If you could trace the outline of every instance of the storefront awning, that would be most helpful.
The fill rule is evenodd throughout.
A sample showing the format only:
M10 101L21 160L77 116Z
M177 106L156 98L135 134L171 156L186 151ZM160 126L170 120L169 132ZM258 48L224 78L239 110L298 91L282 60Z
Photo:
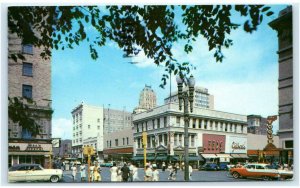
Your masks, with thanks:
M231 158L240 158L239 154L229 154L233 157Z
M214 154L201 154L202 157L206 159L212 158L216 158L218 157Z
M250 158L246 155L248 154L239 154L240 158Z
M135 156L131 159L135 161L143 160L145 158L142 156Z
M167 160L167 156L158 156L157 155L156 160L160 161L164 161Z
M218 158L233 158L228 154L216 154Z
M205 159L201 156L189 156L189 161L205 161Z

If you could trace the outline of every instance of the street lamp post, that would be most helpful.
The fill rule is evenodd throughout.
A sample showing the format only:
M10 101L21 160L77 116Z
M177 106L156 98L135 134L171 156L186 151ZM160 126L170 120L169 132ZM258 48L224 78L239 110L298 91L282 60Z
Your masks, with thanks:
M184 177L185 181L189 181L189 161L188 157L189 155L188 151L189 145L188 133L189 119L189 111L188 107L190 102L190 110L191 114L193 112L193 108L194 92L195 80L193 76L192 77L191 75L189 79L182 79L179 75L176 79L178 87L179 111L180 110L182 109L182 100L184 104L184 157ZM183 91L183 83L190 88L188 91Z

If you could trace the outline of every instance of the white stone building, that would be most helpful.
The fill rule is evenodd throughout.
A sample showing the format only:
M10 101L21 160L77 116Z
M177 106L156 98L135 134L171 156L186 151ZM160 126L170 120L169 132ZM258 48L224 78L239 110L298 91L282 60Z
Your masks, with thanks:
M230 113L202 108L194 107L194 112L190 114L189 133L189 157L191 162L195 165L204 158L207 160L217 160L220 162L229 162L230 159L234 158L231 154L237 154L236 158L247 158L247 117L244 115ZM143 131L146 131L148 135L147 140L147 160L155 161L159 164L162 161L180 161L183 159L184 143L184 125L183 110L179 111L178 103L169 103L149 110L145 112L133 115L134 133L134 156L133 160L142 161L143 159L143 152L141 135Z
M208 93L208 90L209 89L197 86L195 88L194 101L193 106L196 107L212 109L213 111L214 107L214 96ZM170 102L177 103L178 103L178 91L171 93L171 98L170 96L164 99L164 103L166 104ZM185 86L183 90L185 91L189 88Z
M72 148L72 153L76 155L75 156L79 158L83 158L82 153L82 147L84 146L84 142L89 142L89 139L96 137L97 139L94 143L97 147L97 151L99 152L103 151L103 108L101 107L89 105L82 103L81 104L72 110L73 127Z

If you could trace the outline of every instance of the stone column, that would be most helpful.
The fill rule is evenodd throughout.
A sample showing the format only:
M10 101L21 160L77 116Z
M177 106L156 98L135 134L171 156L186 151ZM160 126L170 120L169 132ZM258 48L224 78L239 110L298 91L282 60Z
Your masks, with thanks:
M189 121L189 128L192 128L193 122L193 118L190 118Z
M204 119L201 120L200 128L203 129L204 127Z
M196 122L196 129L199 129L199 119L197 117Z
M212 130L216 130L215 127L215 121L212 121Z
M211 130L210 125L211 122L209 121L211 120L207 120L207 130Z
M191 147L191 135L189 133L189 147Z
M170 134L170 144L169 142L170 146L170 155L174 155L174 149L173 151L174 145L174 136L175 132L170 132L171 136Z

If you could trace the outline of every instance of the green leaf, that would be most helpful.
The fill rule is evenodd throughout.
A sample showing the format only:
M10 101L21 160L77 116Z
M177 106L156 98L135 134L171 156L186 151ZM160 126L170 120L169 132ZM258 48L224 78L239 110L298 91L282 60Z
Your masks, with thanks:
M270 16L274 14L272 11L270 11L265 14L268 16Z
M262 12L265 12L271 8L269 7L264 7L262 10Z

